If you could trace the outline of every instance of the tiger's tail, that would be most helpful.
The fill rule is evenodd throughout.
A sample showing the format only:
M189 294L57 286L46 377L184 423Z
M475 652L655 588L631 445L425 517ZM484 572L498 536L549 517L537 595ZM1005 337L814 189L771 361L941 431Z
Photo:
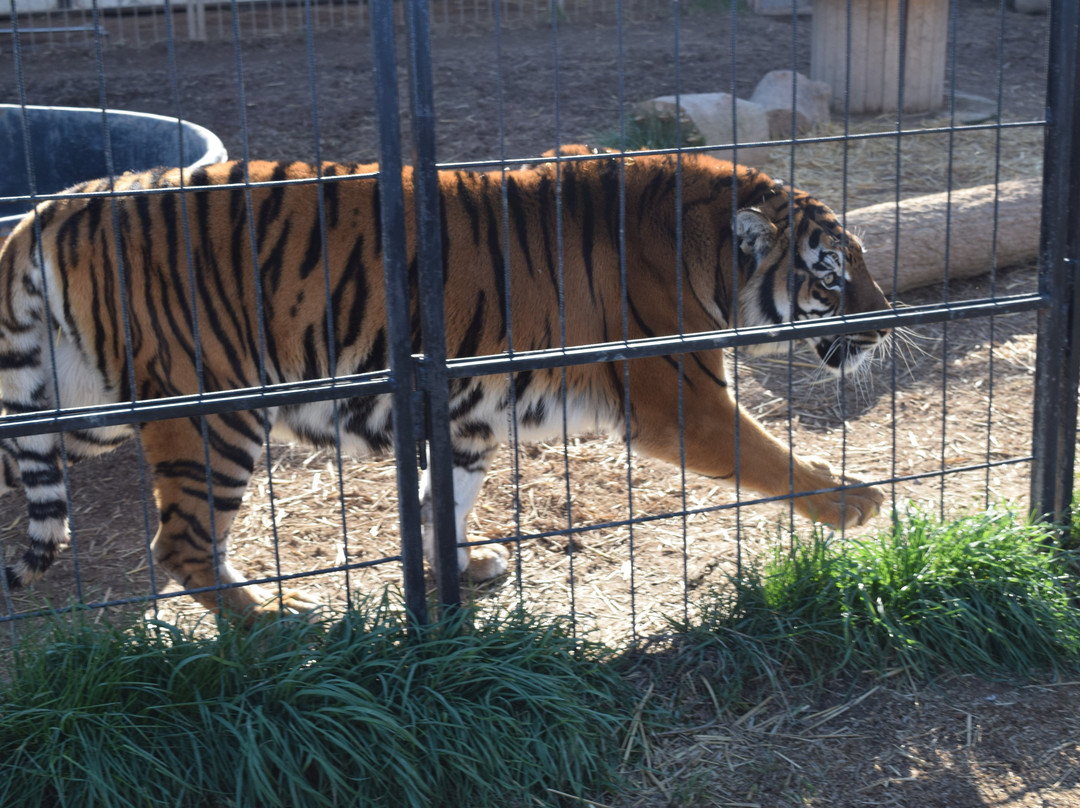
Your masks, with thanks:
M0 400L5 416L53 408L55 379L51 371L52 355L46 303L33 217L28 216L17 227L0 250ZM3 473L0 483L0 494L22 485L27 500L29 546L13 565L4 567L8 588L17 589L39 579L68 541L68 497L62 458L60 432L0 439L0 461Z

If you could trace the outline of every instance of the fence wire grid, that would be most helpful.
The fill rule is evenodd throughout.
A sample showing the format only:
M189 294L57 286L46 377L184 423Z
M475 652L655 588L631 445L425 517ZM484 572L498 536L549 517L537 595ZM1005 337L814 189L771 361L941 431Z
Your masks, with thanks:
M308 602L347 605L357 593L401 585L408 607L423 619L430 602L478 601L569 614L606 638L641 638L664 630L666 616L687 616L700 587L719 586L811 525L792 505L805 489L765 496L742 483L698 476L686 466L696 435L686 432L685 368L706 350L725 348L728 388L739 406L792 449L776 477L790 480L798 456L814 455L885 492L883 513L863 527L834 531L837 542L886 527L891 509L923 508L945 516L1008 500L1060 520L1067 519L1076 433L1075 274L1078 201L1076 125L1078 11L1072 3L1054 0L1047 16L1022 16L1003 0L900 0L896 47L873 68L897 75L880 111L853 111L852 77L866 78L856 37L817 30L807 3L521 2L365 2L264 2L52 9L12 2L0 59L9 76L12 143L30 144L27 110L34 105L133 109L200 123L220 136L233 160L378 162L378 217L362 235L380 242L387 304L385 367L352 367L275 382L273 349L261 341L258 382L226 390L205 380L168 397L122 396L119 402L25 412L5 403L0 440L175 419L201 424L203 501L215 503L208 418L253 411L263 448L228 536L228 558L247 578L279 595L300 588ZM597 345L567 342L580 301L565 299L579 244L562 232L583 215L562 183L572 166L598 159L589 153L552 157L549 150L577 142L608 147L621 184L639 149L684 160L703 151L753 165L825 201L849 229L861 228L872 268L892 309L757 326L629 337L643 301L622 294L618 338ZM77 605L174 621L205 613L155 560L154 470L139 435L110 454L71 465L61 445L71 544L32 588L0 587L10 639L50 609ZM437 171L487 172L498 188L493 243L477 246L498 269L489 292L503 294L509 349L499 354L447 356L443 301L460 277L441 267L449 229L435 187ZM683 114L691 94L722 92L746 100L769 70L812 73L831 33L849 78L833 90L831 121L799 132L792 78L789 135L742 135L743 107L728 99L738 134L712 139ZM558 213L551 266L559 273L557 308L541 312L561 336L546 350L514 339L513 326L534 304L513 298L513 245L521 227L514 173L549 165ZM504 547L510 567L489 582L458 578L455 488L461 493L461 393L478 379L502 379L507 411L489 429L507 431L467 525L467 542L482 552ZM562 395L553 438L528 443L518 435L529 379L551 372L565 391L569 374L598 363L608 365L622 392L611 435L575 432L573 401ZM678 430L676 463L633 452L631 360L667 356L679 379L670 424ZM826 374L804 339L893 328L869 373ZM26 208L45 199L168 196L194 206L193 189L116 189L126 167L103 161L118 181L78 195L35 186L45 169L26 157L30 187L0 200ZM233 183L211 190L251 200L268 187L315 187L313 229L325 243L335 185L363 180L329 175L260 182L239 171ZM382 458L352 458L342 434L350 411L392 411L393 452ZM909 74L926 70L901 54L927 36L941 40L941 104L911 112ZM275 412L326 401L322 448L271 438ZM27 504L17 492L0 500L0 549L11 566L27 546ZM636 215L621 191L601 216L615 220L623 288ZM812 0L819 23L827 11L854 31L867 15L861 0ZM262 259L269 253L253 213L240 214L236 231ZM425 571L421 538L423 520L433 522L438 546L433 570ZM669 95L677 114L657 123L639 105ZM333 291L319 269L310 293L329 301ZM187 277L202 270L185 229ZM685 259L683 219L676 216L676 267ZM401 166L414 166L415 195L404 195ZM115 327L132 359L126 310ZM423 474L429 476L430 510L417 494ZM911 29L907 22L923 14L938 27ZM866 489L850 479L840 489L845 497ZM220 578L207 589L220 595L234 586ZM1031 249L1016 249L1017 222ZM104 144L114 124L101 115ZM678 285L679 306L694 292Z

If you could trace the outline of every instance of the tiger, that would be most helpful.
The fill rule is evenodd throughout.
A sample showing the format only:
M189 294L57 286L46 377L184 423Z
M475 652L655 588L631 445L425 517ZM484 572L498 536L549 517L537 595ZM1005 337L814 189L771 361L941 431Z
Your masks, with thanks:
M4 415L201 393L364 373L389 367L378 164L235 161L193 168L165 168L84 183L69 196L43 201L18 224L0 253L0 396ZM538 350L758 326L889 309L889 303L867 270L861 243L823 202L756 169L701 154L598 154L573 146L516 170L440 169L437 181L447 356L491 356L512 350ZM459 571L477 582L497 578L508 570L508 552L501 543L467 544L467 519L497 448L509 439L542 441L569 433L607 433L628 440L632 450L771 497L789 498L799 514L839 529L860 527L880 511L883 493L858 478L838 474L822 459L798 456L736 403L722 349L627 359L450 380L449 407ZM40 578L69 540L66 465L108 452L138 432L160 516L151 548L152 559L207 609L232 617L308 611L317 605L301 592L271 593L247 580L229 561L229 531L268 435L368 457L392 450L393 412L389 393L349 398L7 438L0 442L1 491L22 488L27 502L27 549L5 569L8 588L26 587ZM825 368L839 374L857 371L889 342L890 328L805 338ZM416 272L416 173L407 165L403 172L412 351L422 352ZM436 554L427 471L420 480L423 552L430 564Z

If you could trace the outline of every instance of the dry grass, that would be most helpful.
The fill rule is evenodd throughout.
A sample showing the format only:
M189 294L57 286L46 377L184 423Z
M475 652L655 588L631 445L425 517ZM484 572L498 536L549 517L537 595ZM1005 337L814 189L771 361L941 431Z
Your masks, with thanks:
M947 678L930 687L918 687L897 671L870 687L855 686L788 699L772 694L737 711L704 709L696 726L650 733L640 728L633 740L648 766L631 775L635 795L609 801L612 808L657 808L674 805L743 808L890 806L894 808L950 808L979 805L1037 808L1075 805L1080 758L1074 734L1042 736L1040 727L1061 715L1074 716L1071 706L1079 682L1015 688L967 676ZM696 683L703 703L710 701L704 679ZM1075 718L1068 718L1069 732L1077 730Z

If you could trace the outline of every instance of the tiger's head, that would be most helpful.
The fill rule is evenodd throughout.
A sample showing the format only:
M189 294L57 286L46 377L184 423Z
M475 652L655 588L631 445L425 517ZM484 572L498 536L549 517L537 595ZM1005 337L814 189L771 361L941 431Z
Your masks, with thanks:
M866 267L861 239L843 228L833 211L810 195L776 182L761 202L736 211L735 234L739 255L738 326L757 326L890 309L890 304ZM886 328L861 332L810 337L806 341L815 350L823 365L837 374L853 371L883 347L891 331ZM767 345L758 350L776 349Z

